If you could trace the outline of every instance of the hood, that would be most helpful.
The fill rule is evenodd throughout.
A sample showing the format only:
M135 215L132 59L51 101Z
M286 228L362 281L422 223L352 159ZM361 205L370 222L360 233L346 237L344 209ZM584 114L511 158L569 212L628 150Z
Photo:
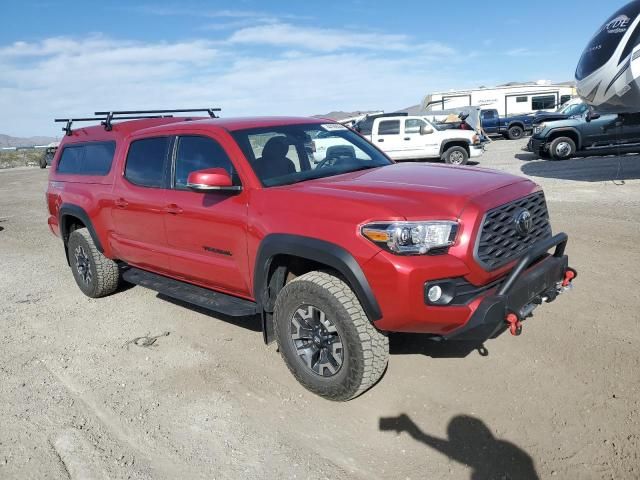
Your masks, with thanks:
M534 183L526 179L496 171L472 167L453 167L432 164L400 163L388 166L304 182L281 188L294 190L297 195L318 197L319 202L328 196L345 201L345 209L350 210L354 209L359 216L369 218L386 216L403 217L410 220L435 218L442 219L457 219L469 201L490 191L500 189L519 182Z
M568 119L569 118L566 114L558 112L537 112L534 117L534 123L538 124L543 122Z

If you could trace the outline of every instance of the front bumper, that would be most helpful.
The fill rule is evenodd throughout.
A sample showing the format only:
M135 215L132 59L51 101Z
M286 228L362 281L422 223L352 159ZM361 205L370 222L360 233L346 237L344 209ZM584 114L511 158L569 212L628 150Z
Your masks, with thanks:
M527 145L526 150L535 154L538 155L547 151L546 141L533 137L531 137Z
M515 319L520 322L530 316L535 308L545 302L549 303L570 286L570 281L577 273L568 267L568 258L564 253L568 238L566 234L561 233L539 244L522 258L504 281L484 297L467 323L462 327L448 334L444 338L480 342L490 338L494 338L504 332L509 326L506 320L509 315L515 315ZM547 251L555 246L554 255L547 255ZM572 272L571 278L567 282L567 272Z
M481 156L485 152L485 148L483 144L472 144L474 145L470 145L469 152L469 158L473 158Z
M524 320L538 304L555 299L568 268L568 259L564 254L567 238L566 234L560 234L535 245L511 270L487 283L478 285L469 283L469 270L465 263L450 255L400 257L382 252L364 265L363 270L371 286L382 311L382 318L375 321L376 328L390 332L427 333L444 338L472 339L482 341L496 336L508 327L507 316L512 313L517 315L519 321ZM454 299L447 305L430 304L426 295L429 285L446 283L454 284ZM552 255L546 252L555 247L555 251Z

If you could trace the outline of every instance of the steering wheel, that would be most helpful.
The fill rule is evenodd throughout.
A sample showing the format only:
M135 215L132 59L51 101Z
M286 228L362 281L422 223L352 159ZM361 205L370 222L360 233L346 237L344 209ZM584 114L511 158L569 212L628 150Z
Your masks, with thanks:
M334 166L338 164L342 160L346 160L345 158L335 155L331 155L333 156L328 156L316 165L316 169L325 167L326 166Z

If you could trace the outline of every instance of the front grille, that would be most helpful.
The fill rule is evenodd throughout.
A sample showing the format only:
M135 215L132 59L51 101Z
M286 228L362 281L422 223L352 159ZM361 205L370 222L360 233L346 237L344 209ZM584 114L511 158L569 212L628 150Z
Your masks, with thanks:
M532 245L540 240L551 237L551 230L548 212L543 192L536 193L490 210L486 213L476 245L475 255L477 260L485 270L494 270L514 260L520 256ZM531 230L527 233L518 232L516 218L525 210L531 214Z

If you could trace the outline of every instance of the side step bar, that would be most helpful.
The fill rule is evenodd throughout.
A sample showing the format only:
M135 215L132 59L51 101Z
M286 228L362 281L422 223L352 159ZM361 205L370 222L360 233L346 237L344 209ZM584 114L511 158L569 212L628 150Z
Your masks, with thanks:
M232 317L238 317L255 315L258 311L256 303L229 295L213 291L184 282L173 279L132 267L124 271L122 276L125 281L151 289L169 297Z

